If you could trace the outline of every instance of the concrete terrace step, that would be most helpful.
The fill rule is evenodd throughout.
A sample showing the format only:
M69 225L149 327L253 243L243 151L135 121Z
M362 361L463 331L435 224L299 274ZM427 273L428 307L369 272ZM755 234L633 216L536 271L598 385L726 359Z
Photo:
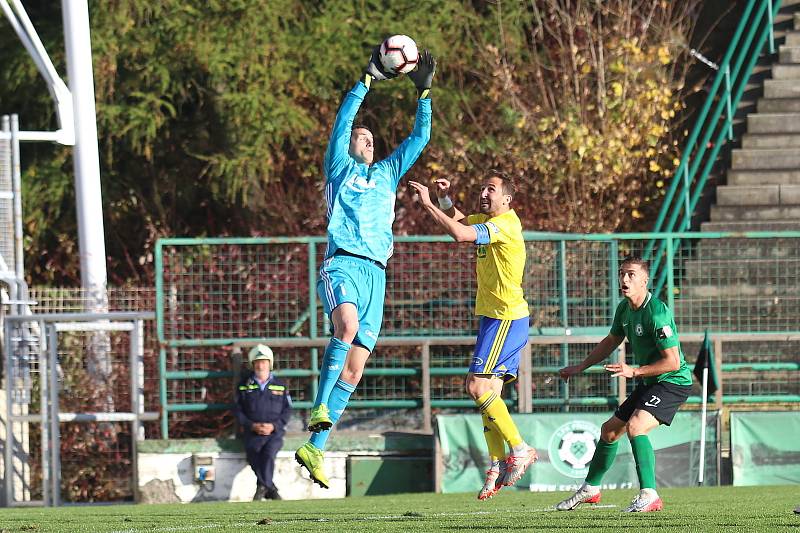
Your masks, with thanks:
M774 99L800 97L800 84L795 80L780 80L768 79L764 81L764 96L767 98Z
M797 98L759 98L757 105L757 109L758 113L769 114L800 114L800 91Z
M674 311L679 330L710 328L729 331L746 330L779 331L783 329L794 329L800 317L800 300L796 297L787 296L717 297L710 298L692 297L688 296L675 298Z
M705 222L701 224L701 231L706 232L737 232L760 231L800 231L800 220L786 220L782 221L717 221Z
M777 64L772 66L772 75L773 79L794 80L800 80L800 64Z
M790 285L797 286L796 280L800 277L800 258L796 257L783 259L779 261L769 258L742 259L738 258L714 259L687 259L683 264L684 269L682 286L693 286L713 284L720 285L722 280L732 283L746 283L761 284L768 282L778 286Z
M713 260L738 261L768 260L774 263L777 259L781 262L800 258L800 239L769 238L759 239L730 238L726 239L701 239L697 241L692 259L697 260L709 261Z
M717 205L722 206L772 206L800 204L800 185L729 185L717 187Z
M755 284L746 282L742 283L734 283L723 285L707 284L709 285L683 285L681 288L681 293L684 297L701 298L717 298L721 297L730 298L753 297L800 297L800 287L787 285ZM800 309L797 309L797 315L800 316Z
M728 171L727 183L732 186L737 185L747 186L768 185L800 185L800 169L796 170L783 169L777 170L735 170L732 169Z
M800 205L790 205L763 207L745 206L733 206L715 205L711 207L711 221L736 221L759 220L783 220L800 219Z
M785 45L789 47L800 47L800 31L787 31L785 35Z
M742 146L745 150L760 149L800 148L800 133L796 134L744 134L742 138Z
M779 48L779 58L780 64L796 64L800 63L800 47L792 47L784 45Z
M748 116L748 132L753 133L800 133L800 114L796 113L789 113L771 114L760 113Z
M732 150L732 169L750 169L761 170L784 169L800 169L800 151L792 148L779 149L738 149ZM795 115L800 122L800 114ZM800 124L798 124L798 129L800 134Z
M795 362L800 361L800 343L796 342L772 341L750 341L746 342L729 343L725 350L725 357L728 362Z
M800 185L800 169L796 170L729 170L727 183L730 185L764 185L775 184Z
M740 296L702 297L683 295L684 288L681 288L680 296L675 298L675 310L678 317L678 309L684 309L695 315L723 318L729 318L733 320L747 320L751 317L765 317L771 315L780 315L786 317L800 317L800 297L795 295L777 296ZM726 313L734 313L734 315L726 317Z

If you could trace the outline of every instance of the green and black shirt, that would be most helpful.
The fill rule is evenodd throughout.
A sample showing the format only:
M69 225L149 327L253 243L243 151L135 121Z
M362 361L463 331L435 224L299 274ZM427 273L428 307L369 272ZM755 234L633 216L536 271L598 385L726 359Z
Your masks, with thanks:
M662 357L660 351L676 346L679 350L680 366L678 370L668 372L655 376L642 378L645 384L649 385L659 382L667 382L679 385L692 385L691 372L685 360L678 337L677 331L672 313L664 303L649 293L644 302L638 309L634 310L627 299L623 299L616 310L610 334L619 337L627 337L631 345L635 363L640 366L651 364L656 362Z

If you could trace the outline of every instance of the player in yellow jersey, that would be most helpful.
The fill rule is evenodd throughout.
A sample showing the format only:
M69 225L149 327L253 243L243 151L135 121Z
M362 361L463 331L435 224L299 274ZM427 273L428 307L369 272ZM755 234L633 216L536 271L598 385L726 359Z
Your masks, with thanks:
M481 185L479 201L479 214L466 216L454 207L449 195L450 181L443 179L435 180L439 209L433 204L428 187L410 180L409 184L418 194L418 200L437 222L458 242L470 242L476 245L476 267L478 287L474 314L481 317L474 355L466 381L466 390L475 401L483 417L484 433L489 450L490 464L485 483L478 496L480 500L488 499L498 492L502 486L511 486L521 478L528 467L537 460L536 451L524 442L501 397L503 385L516 379L519 366L520 354L528 342L529 310L521 288L526 256L520 220L510 206L514 193L514 183L510 178L493 170ZM506 442L511 451L506 455Z

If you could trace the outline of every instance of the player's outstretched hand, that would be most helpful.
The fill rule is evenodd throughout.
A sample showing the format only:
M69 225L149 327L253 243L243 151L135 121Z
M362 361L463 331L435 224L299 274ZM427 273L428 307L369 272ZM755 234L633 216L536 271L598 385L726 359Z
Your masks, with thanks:
M629 379L634 377L633 368L624 363L612 363L604 365L604 369L607 371L612 372L612 377L619 377L621 376Z
M398 75L397 74L386 69L384 67L380 59L380 44L373 49L368 65L363 72L376 80L384 80L394 78Z
M570 378L574 375L581 373L582 371L579 365L572 365L560 369L559 372L560 377L565 381L569 381Z
M450 190L451 182L448 180L443 178L439 178L433 181L436 185L436 190L435 188L437 198L443 198L448 196Z
M417 67L407 75L415 85L421 97L427 96L424 92L430 89L436 68L436 61L432 54L426 49L420 56L418 62Z
M428 187L421 183L413 181L409 181L409 185L416 193L415 200L422 204L422 205L426 207L433 206L433 202L431 201L430 194Z

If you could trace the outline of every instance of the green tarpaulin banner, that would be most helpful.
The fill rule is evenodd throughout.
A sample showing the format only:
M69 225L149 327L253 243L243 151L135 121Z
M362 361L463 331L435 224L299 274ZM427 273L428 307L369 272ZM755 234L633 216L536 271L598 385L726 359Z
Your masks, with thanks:
M583 482L600 433L600 427L609 417L609 413L546 413L512 415L524 439L538 450L539 460L514 487L534 491L554 491L573 490ZM483 484L485 471L488 467L488 456L480 415L443 415L436 417L441 456L439 464L444 468L440 473L441 491L447 493L478 491ZM678 412L670 427L661 426L650 433L651 442L656 451L657 483L659 487L692 486L697 485L700 447L700 412ZM628 438L622 438L614 465L604 478L603 488L639 488L635 467ZM717 485L717 412L708 412L705 475L704 485Z
M733 468L733 482L734 486L800 484L800 413L794 412L731 412L730 422L731 434L731 453Z

